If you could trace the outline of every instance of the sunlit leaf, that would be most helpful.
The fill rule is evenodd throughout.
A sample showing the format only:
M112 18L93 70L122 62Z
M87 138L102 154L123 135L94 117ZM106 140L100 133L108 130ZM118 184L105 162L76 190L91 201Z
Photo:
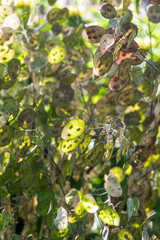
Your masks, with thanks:
M61 62L65 59L66 55L66 51L64 47L60 46L58 47L56 47L51 50L48 55L48 62L52 64L57 64Z
M75 138L79 136L84 132L85 128L85 124L83 120L79 119L73 119L69 121L65 126L62 131L61 136L64 140L70 140Z
M87 214L87 211L84 211L82 215L78 215L75 213L74 212L69 215L68 218L68 222L73 224L74 223L80 222Z
M0 63L6 63L10 61L14 56L15 54L15 50L12 49L8 49L10 50L4 54L0 59Z
M122 182L124 179L124 173L122 169L123 168L118 167L114 167L110 169L110 172L114 174L117 178L119 182Z
M67 234L69 230L69 228L67 227L63 230L59 230L55 227L54 229L53 227L50 233L50 235L51 239L55 240L59 240L64 238Z
M125 240L123 239L128 240L134 240L133 236L132 235L129 231L125 230L122 230L118 233L117 238L118 236L118 240Z
M4 45L0 45L0 58L1 58L7 53L9 49L8 46Z
M72 151L76 148L77 148L79 144L83 141L84 137L84 136L83 132L81 135L73 139L69 140L67 140L63 139L62 142L61 147L62 151L66 153Z
M90 213L95 213L99 208L99 207L96 202L94 198L91 194L87 194L83 196L82 199L82 203L84 207L85 210Z
M84 137L83 141L80 145L79 143L79 147L80 153L83 153L89 144L91 140L91 136L86 134Z
M99 211L99 215L98 215L101 220L105 223L110 226L119 226L120 220L120 218L117 212L116 212L111 208L105 205L103 205L103 209Z
M79 202L75 207L75 214L80 215L84 215L86 212L86 210L83 204L83 198L82 201ZM88 211L87 210L87 212L88 212Z

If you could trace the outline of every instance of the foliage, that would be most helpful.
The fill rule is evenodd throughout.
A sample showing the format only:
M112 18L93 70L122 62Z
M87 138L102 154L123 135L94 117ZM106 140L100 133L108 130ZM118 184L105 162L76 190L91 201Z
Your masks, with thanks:
M99 4L100 12L99 21L101 26L93 24L89 24L84 12L73 12L68 6L61 7L53 0L37 5L32 1L23 1L1 0L0 11L0 24L1 28L0 41L0 199L1 206L0 219L0 240L40 239L45 240L76 239L80 240L89 239L102 240L139 239L160 239L160 233L160 189L159 185L160 179L159 168L160 150L160 96L160 59L157 53L159 49L157 33L160 20L160 6L157 0L141 1L137 0L133 3L129 0L102 0ZM93 16L97 14L96 3L92 2L94 9ZM143 23L140 24L140 13L143 9ZM147 34L143 35L146 30Z

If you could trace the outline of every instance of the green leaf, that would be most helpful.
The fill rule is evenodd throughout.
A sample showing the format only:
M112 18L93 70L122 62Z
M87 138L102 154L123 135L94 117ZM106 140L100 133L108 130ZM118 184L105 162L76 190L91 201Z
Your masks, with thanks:
M132 198L128 198L127 201L127 205L128 217L128 221L129 221L133 214L134 208L134 202Z
M39 213L41 216L47 216L47 212L48 213L51 202L51 199L46 199L44 200L39 203L38 204L36 209L38 214Z
M21 235L14 234L12 236L12 240L21 240L23 239L19 236Z
M133 216L136 216L139 208L140 202L138 198L136 197L133 198L134 206Z
M0 188L0 197L6 197L8 195L8 191L5 185L1 187Z
M71 140L79 136L84 132L85 128L85 124L83 120L79 119L73 119L71 120L70 120L68 124L66 124L62 131L61 135L62 139L67 140Z
M0 217L0 237L2 237L3 239L5 232L6 231L10 221L10 216L8 212L9 211L7 211L4 209L1 214Z
M120 220L120 218L117 212L116 212L111 208L105 205L103 205L102 207L102 211L101 209L98 216L99 216L99 217L102 221L110 226L119 226Z

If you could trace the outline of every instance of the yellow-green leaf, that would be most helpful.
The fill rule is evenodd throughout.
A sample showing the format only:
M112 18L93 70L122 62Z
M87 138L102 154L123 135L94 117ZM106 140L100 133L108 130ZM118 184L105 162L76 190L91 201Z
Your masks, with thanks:
M63 46L59 46L54 48L49 52L48 57L48 62L52 64L57 64L61 62L65 59L66 55L66 51L64 47Z
M99 208L99 207L96 202L94 198L91 194L87 194L83 196L82 199L82 203L84 207L85 210L90 213L95 213Z
M68 124L66 124L62 131L61 135L62 139L66 140L70 140L75 138L79 136L84 132L85 128L85 124L83 120L79 119L74 119L70 120Z
M110 226L119 226L120 221L120 217L119 217L118 213L111 208L105 205L104 205L102 210L100 210L98 217L99 215L99 217L102 221Z

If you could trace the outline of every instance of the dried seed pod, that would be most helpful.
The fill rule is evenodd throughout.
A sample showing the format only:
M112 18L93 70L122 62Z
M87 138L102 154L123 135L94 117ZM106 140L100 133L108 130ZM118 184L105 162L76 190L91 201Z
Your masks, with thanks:
M104 55L100 56L99 60L98 60L96 65L94 69L93 68L93 72L96 76L100 76L107 72L108 72L112 65L113 61L113 56L111 52L106 52Z
M122 80L124 80L128 77L131 67L131 60L127 58L128 59L125 59L121 62L118 73L118 77Z
M110 4L116 7L117 7L121 4L121 0L101 0L100 3L100 7L101 7L106 4Z
M8 15L5 19L2 25L2 31L5 33L14 33L20 26L20 20L17 14L13 13L13 14Z
M141 118L138 112L137 111L133 111L135 112L132 112L125 114L124 121L126 125L137 125L139 122Z
M121 80L118 75L118 73L114 75L110 80L108 85L111 91L118 92L125 88L129 83L130 79L129 73L127 76L125 79L126 80Z
M53 99L53 103L56 105L61 106L65 105L72 101L74 97L74 91L68 84L67 86L63 86L59 88L54 91L52 99Z
M101 15L105 18L107 19L111 19L116 17L117 15L117 13L114 7L110 4L106 4L102 6L100 10Z
M93 72L93 69L91 68L86 68L78 74L77 79L76 77L77 82L82 83L90 80L92 76Z
M117 177L112 173L109 173L108 177L106 179L106 183L105 181L104 187L107 192L110 196L117 197L121 196L122 194L122 189Z
M117 103L123 106L125 106L130 105L133 101L135 96L136 90L134 89L128 89L124 91L119 94L117 98Z
M148 14L147 12L148 17L151 22L156 23L160 22L160 6L156 5L152 6L150 6L148 10Z
M121 9L117 11L117 16L118 22L119 20L121 24L122 24L126 23L131 22L132 18L132 11L128 10L130 9L123 10Z
M113 35L109 34L106 34L102 36L100 40L100 47L101 53L104 53L107 49L108 51L108 47L109 49L115 42Z
M82 32L82 38L86 41L90 43L99 43L102 36L107 33L107 30L105 28L98 26L88 26L90 27L86 27Z
M124 35L129 31L133 32L134 30L135 32L135 37L137 35L138 31L138 29L136 25L132 23L128 22L130 23L126 23L122 25L122 32Z
M149 0L150 4L156 5L160 4L160 0Z
M4 20L8 15L12 14L13 10L13 8L7 5L0 5L0 26L2 24Z
M31 128L33 123L34 123L35 119L35 113L32 109L26 108L28 109L23 110L20 114L18 118L18 122L21 128L26 129L27 129Z
M58 8L53 8L48 12L47 17L47 19L50 24L59 23L64 22L69 16L69 12L67 8L60 9Z

